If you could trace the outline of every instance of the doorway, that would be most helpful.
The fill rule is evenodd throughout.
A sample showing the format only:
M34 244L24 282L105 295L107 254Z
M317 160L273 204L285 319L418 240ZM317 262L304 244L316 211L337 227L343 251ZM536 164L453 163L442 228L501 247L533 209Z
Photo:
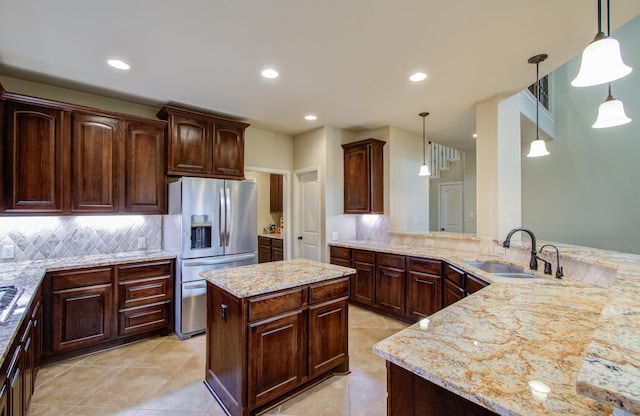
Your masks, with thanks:
M463 201L464 187L463 182L448 182L438 184L438 196L439 202L438 217L439 231L462 233L464 232L463 215Z
M316 261L321 261L321 220L320 191L319 168L309 168L300 170L294 171L294 233L293 250L294 258L303 258Z

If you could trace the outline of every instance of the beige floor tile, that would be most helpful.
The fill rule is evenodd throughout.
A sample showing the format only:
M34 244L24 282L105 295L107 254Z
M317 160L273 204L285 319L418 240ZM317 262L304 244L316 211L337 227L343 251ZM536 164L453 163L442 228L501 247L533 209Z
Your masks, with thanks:
M154 348L162 342L162 338L152 338L152 339L139 342L90 355L84 358L75 365L105 366L118 367L126 367L130 365L141 356Z
M76 405L88 397L105 383L111 380L117 380L120 368L82 366L83 367L74 366L67 371L59 375L47 383L37 388L32 399L33 403L42 404L53 404Z
M189 360L193 354L198 353L206 347L201 342L190 340L183 341L166 339L148 351L138 357L131 365L133 367L143 367L182 368Z
M281 405L280 411L279 415L296 416L322 416L349 415L349 405L348 376L334 376L324 381L318 385L291 399Z
M36 380L36 387L40 386L46 383L65 372L74 367L72 366L58 365L49 366L38 369Z
M378 380L370 377L353 375L349 380L350 401L349 416L386 416L386 382L382 383Z
M137 413L137 409L124 409L109 407L85 406L74 406L68 414L68 415L79 416L133 416Z
M34 403L30 404L28 416L49 416L68 415L73 406L69 405L40 404Z
M160 410L205 411L211 408L216 403L215 400L203 383L204 371L182 369L177 372L150 400L140 406L141 409Z
M152 410L144 409L136 412L134 416L210 416L210 413L206 412L192 412L178 411L174 411Z

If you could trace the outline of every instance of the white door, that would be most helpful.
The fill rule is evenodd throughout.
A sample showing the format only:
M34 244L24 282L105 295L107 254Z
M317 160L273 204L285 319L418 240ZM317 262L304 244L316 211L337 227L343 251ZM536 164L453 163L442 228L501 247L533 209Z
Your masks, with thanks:
M464 232L463 219L463 182L439 183L439 230L442 231L460 233Z
M295 173L296 177L295 211L296 219L296 233L294 237L294 258L303 258L317 261L321 261L320 230L320 189L318 169L312 169L310 170L298 171Z

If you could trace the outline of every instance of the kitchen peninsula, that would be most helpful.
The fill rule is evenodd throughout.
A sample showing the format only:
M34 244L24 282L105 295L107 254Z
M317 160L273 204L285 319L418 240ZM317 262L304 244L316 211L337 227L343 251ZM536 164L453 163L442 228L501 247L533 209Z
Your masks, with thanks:
M248 416L267 409L337 373L344 374L349 373L348 344L348 312L349 278L355 271L349 268L301 259L296 259L204 272L200 274L207 279L207 346L205 384L216 399L231 415Z

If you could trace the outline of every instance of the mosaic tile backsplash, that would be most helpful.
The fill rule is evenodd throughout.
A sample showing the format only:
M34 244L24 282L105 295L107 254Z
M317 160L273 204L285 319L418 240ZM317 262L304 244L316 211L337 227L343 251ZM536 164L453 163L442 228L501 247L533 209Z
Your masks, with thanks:
M161 250L161 235L162 219L161 215L141 216L119 215L121 216L104 216L26 217L0 218L0 246L14 245L14 259L1 259L2 262L17 262L33 260L43 260L86 255L141 251ZM146 238L146 248L138 249L138 238Z

